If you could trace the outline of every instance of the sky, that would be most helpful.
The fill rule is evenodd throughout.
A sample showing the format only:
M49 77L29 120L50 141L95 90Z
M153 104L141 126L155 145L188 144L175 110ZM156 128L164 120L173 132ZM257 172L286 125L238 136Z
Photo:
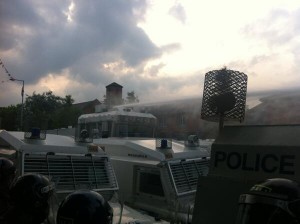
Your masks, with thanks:
M242 72L248 76L248 94L252 92L296 88L300 87L300 1L296 0L205 0L91 0L87 1L57 0L46 1L36 0L0 0L0 59L4 66L0 66L0 107L18 104L21 100L21 90L22 82L10 81L10 77L25 81L25 96L51 91L56 95L63 97L70 94L76 103L98 99L102 101L108 84L115 82L123 86L123 98L126 98L128 92L134 91L140 102L149 102L202 96L203 92L205 74L210 71L225 68Z

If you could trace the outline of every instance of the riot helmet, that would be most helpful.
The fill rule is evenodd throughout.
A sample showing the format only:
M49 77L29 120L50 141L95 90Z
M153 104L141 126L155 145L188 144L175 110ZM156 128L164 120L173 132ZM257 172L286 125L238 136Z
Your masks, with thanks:
M89 137L89 133L88 132L86 129L82 129L84 130L81 130L80 134L80 138L84 140L85 139Z
M57 224L112 224L113 214L113 209L109 204L103 197L103 196L96 192L89 190L78 190L68 195L61 203L58 209L57 214Z
M10 223L25 223L38 224L44 221L48 216L50 207L49 200L53 193L54 189L54 184L51 183L48 178L40 174L27 173L17 178L15 182L13 183L10 191L13 208L10 215Z
M7 213L8 213L11 207L11 202L9 192L10 187L12 182L15 177L16 169L14 163L10 160L6 158L2 157L0 157L0 223L1 223L5 222Z
M256 184L252 187L248 193L240 195L239 202L239 208L236 220L236 224L283 224L281 223L290 224L300 224L300 185L296 182L288 179L280 178L274 178L272 179L268 179L260 183Z
M6 158L2 157L0 157L0 187L1 191L8 191L12 182L15 177L16 172L16 168L13 162L10 160Z

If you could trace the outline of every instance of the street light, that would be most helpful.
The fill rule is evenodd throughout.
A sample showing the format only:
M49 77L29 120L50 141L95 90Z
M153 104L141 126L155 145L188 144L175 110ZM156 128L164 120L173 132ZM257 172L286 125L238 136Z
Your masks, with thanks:
M23 130L23 105L24 91L24 80L22 80L16 79L11 77L10 80L13 81L18 81L22 82L21 96L22 98L21 113L21 120L20 122L21 130Z

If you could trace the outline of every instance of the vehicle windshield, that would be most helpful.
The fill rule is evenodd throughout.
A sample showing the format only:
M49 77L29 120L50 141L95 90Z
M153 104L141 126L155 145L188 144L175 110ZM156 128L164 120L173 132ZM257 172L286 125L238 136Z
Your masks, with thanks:
M76 132L76 139L81 139L82 132L86 130L86 134L85 138L94 139L100 138L115 137L146 137L150 138L154 136L156 124L156 118L149 114L135 113L127 115L119 115L114 112L108 112L103 115L94 116L84 115L78 118L78 124Z

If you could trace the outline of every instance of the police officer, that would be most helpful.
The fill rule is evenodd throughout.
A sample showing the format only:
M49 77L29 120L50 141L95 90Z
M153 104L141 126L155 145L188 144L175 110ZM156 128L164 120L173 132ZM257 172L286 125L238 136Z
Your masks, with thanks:
M57 224L112 224L113 216L113 210L107 201L98 193L93 191L87 190L78 190L68 195L61 203L58 209L57 214Z
M0 157L0 223L4 223L4 218L8 211L11 205L10 202L9 191L11 184L15 177L16 172L16 168L14 164L11 160L8 159L3 157Z
M50 205L49 200L53 193L54 189L54 185L50 183L47 177L40 174L27 173L21 176L16 179L11 188L10 192L12 204L12 208L9 212L7 219L7 224L40 224L44 222L47 218L49 214Z
M300 224L300 185L296 182L288 179L280 178L274 178L272 179L268 179L260 183L253 186L248 193L240 195L239 202L239 208L237 217L236 224Z

